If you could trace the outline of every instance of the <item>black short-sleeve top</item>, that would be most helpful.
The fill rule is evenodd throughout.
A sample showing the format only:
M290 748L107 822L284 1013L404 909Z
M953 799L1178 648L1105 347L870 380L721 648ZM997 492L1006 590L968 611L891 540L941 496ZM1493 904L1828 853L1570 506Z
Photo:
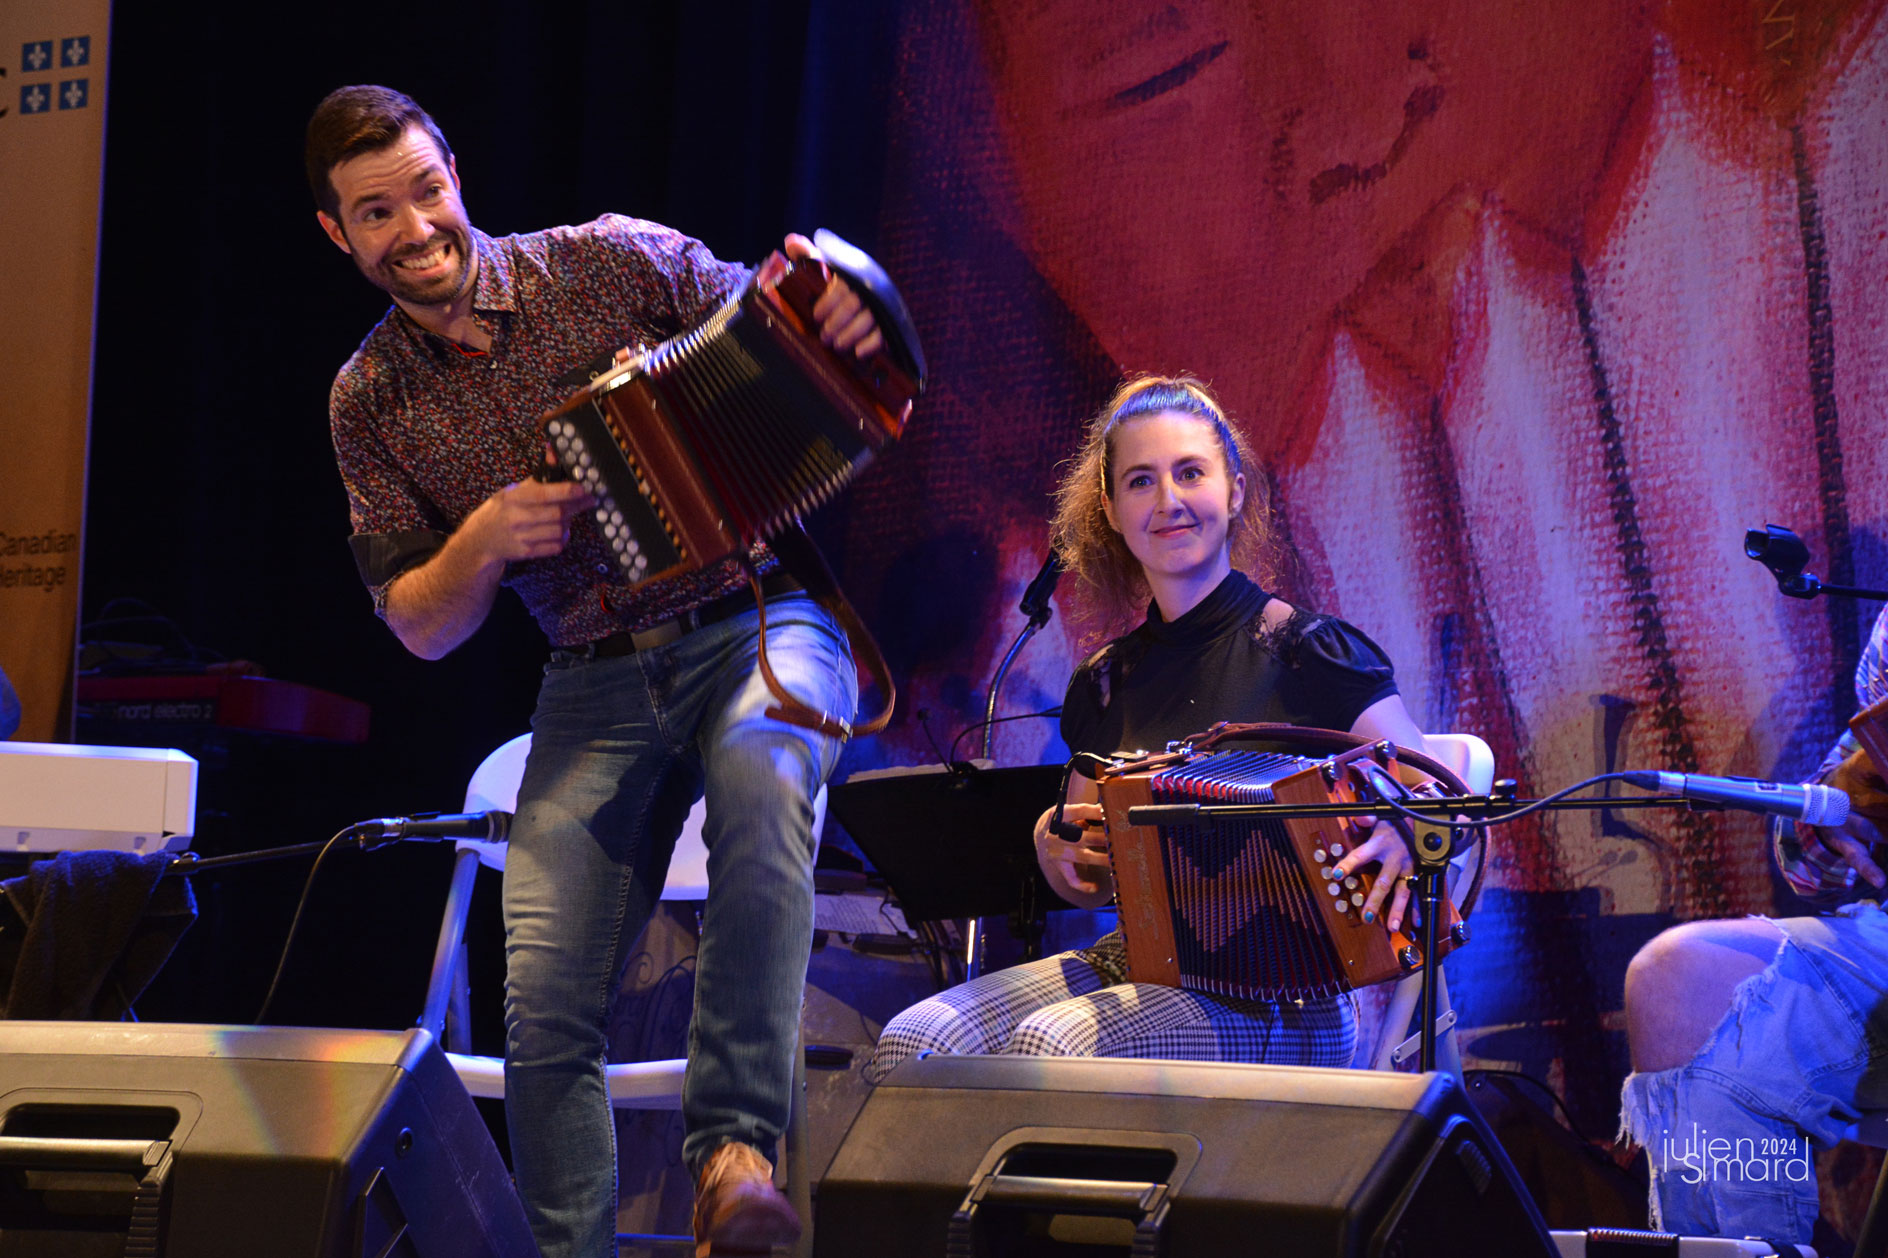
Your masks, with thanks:
M1261 615L1271 596L1235 569L1199 604L1169 624L1152 604L1144 623L1087 658L1073 674L1063 706L1060 731L1072 752L1158 751L1219 721L1276 722L1346 731L1370 705L1398 693L1391 662L1381 648L1359 629L1335 617L1298 610L1282 624L1268 631Z

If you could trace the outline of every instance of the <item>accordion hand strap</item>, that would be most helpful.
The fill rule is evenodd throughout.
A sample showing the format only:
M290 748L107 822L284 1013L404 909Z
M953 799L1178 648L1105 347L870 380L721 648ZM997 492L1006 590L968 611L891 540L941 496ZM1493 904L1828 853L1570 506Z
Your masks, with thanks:
M896 699L896 690L887 665L875 640L839 587L823 556L797 521L767 540L784 566L819 604L832 613L847 634L855 664L860 664L884 696L884 708L868 722L854 727L843 716L819 711L789 692L771 669L766 650L766 609L758 575L750 565L748 573L759 610L758 665L764 681L779 703L765 711L768 717L815 730L843 741L856 734L873 734L888 725Z
M1324 730L1286 724L1221 722L1185 740L1196 751L1212 750L1224 743L1243 742L1271 745L1300 754L1310 751L1339 752L1375 741L1347 731ZM1420 770L1438 781L1449 790L1461 795L1473 794L1468 785L1448 766L1410 748L1397 747L1399 760ZM1472 880L1459 905L1460 916L1467 918L1478 902L1487 865L1488 843L1484 836L1477 844L1478 855Z
M1347 731L1332 730L1277 723L1251 723L1221 722L1184 740L1197 751L1212 750L1227 742L1253 742L1272 745L1300 754L1315 751L1333 753L1371 744L1375 740ZM1398 746L1396 754L1401 761L1442 782L1449 790L1462 795L1472 794L1470 788L1450 767L1415 749Z

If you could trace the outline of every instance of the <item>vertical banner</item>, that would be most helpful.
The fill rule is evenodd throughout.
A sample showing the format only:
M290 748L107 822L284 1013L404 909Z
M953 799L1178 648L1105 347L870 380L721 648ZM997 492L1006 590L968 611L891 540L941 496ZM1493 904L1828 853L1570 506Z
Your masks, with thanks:
M40 742L70 738L92 368L104 136L109 0L10 0L0 8L0 540L0 665L19 693L24 718L16 737Z

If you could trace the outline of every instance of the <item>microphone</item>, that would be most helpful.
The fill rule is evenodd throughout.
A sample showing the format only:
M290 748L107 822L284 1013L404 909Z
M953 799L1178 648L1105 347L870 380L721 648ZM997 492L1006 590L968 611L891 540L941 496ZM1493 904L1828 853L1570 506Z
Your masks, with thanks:
M421 813L406 817L385 817L357 823L349 829L364 851L407 839L431 841L469 839L497 842L507 839L512 813L498 809L472 813Z
M1051 615L1049 601L1063 569L1062 558L1058 550L1052 549L1035 578L1027 586L1019 604L1019 610L1027 616L1030 622L1040 628L1047 623Z
M1748 778L1646 771L1623 773L1626 782L1645 789L1675 793L1688 800L1797 819L1814 826L1834 827L1842 825L1850 815L1850 796L1838 789L1816 784L1784 784Z
M1820 591L1820 582L1816 577L1804 572L1810 557L1807 547L1795 533L1786 527L1766 524L1762 530L1753 528L1746 531L1744 547L1746 556L1763 564L1775 579L1781 592L1789 596L1808 599Z
M1048 828L1053 835L1062 841L1072 843L1079 842L1084 836L1085 831L1080 823L1057 820L1052 820Z

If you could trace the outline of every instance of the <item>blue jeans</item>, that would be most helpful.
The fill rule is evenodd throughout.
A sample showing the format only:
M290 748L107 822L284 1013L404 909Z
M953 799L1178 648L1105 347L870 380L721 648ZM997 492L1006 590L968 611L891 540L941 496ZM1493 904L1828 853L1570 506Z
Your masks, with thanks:
M1738 985L1726 1016L1690 1063L1668 1070L1627 1076L1623 1091L1622 1132L1647 1149L1651 1167L1654 1224L1682 1234L1808 1242L1818 1211L1813 1148L1826 1148L1849 1136L1861 1110L1888 1108L1888 916L1866 901L1832 916L1776 919L1785 939L1770 966Z
M616 1157L604 1069L608 1010L628 956L661 894L676 836L692 803L706 791L710 889L703 914L683 1104L685 1160L692 1174L711 1150L732 1138L769 1150L787 1124L802 995L812 933L812 798L837 761L838 741L764 716L773 701L756 668L757 616L753 611L701 628L659 648L604 660L556 653L546 669L509 845L504 890L507 961L506 1111L517 1183L544 1258L602 1258L615 1253ZM855 710L857 682L842 629L809 597L791 596L769 601L768 660L786 688L816 707L846 718Z

